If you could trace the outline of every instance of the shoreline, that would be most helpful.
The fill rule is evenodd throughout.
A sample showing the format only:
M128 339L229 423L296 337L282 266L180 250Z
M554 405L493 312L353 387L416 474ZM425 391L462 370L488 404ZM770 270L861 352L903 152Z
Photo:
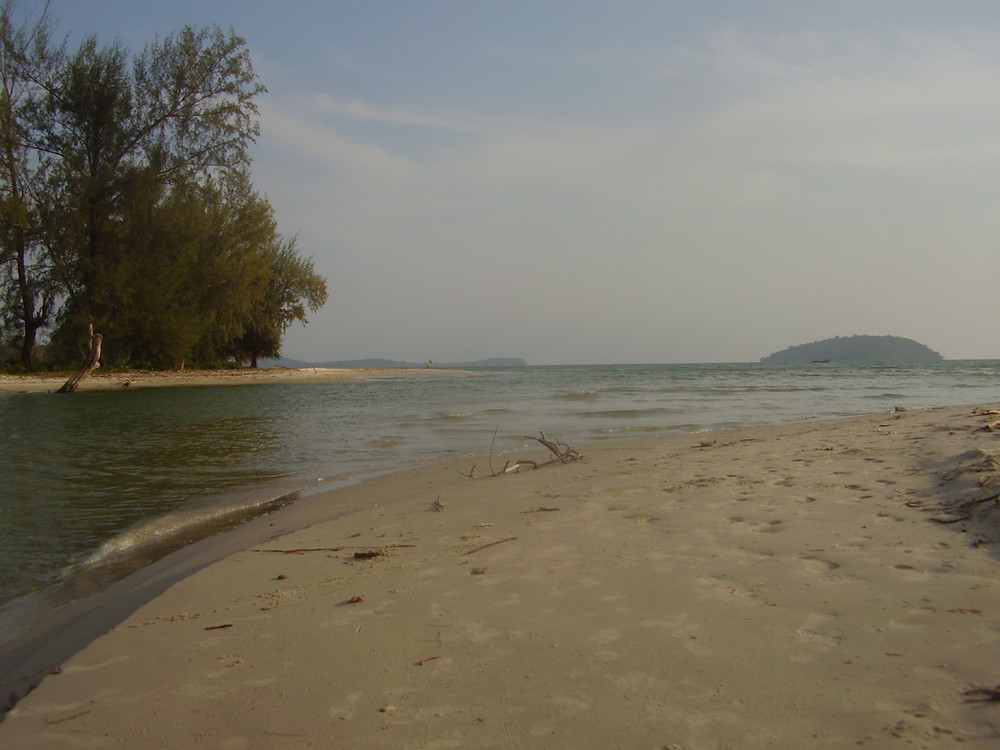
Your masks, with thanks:
M908 501L929 506L979 492L999 436L982 429L992 417L966 406L599 443L580 448L589 461L475 481L461 476L472 463L460 458L321 493L182 550L122 582L134 612L114 628L107 609L92 629L111 631L59 660L62 673L47 678L0 723L0 743L72 747L111 731L124 747L148 730L164 737L162 747L189 747L195 734L219 743L258 733L316 738L312 731L336 732L358 747L399 747L462 737L464 745L505 746L505 736L519 746L578 747L590 737L612 747L621 737L687 748L725 739L744 747L772 746L764 741L834 748L888 734L918 740L942 727L974 746L992 717L961 701L963 689L998 681L973 653L1000 640L995 620L998 520L937 525ZM184 730L168 717L198 712L196 694L216 709ZM962 648L942 641L955 627L969 625ZM387 551L370 562L353 559L354 547ZM131 695L150 703L154 716L128 710ZM313 673L315 659L332 673L336 689ZM848 695L825 695L831 680L851 685ZM781 700L800 707L805 717L778 710ZM763 665L792 670L776 682ZM808 742L810 726L830 744ZM871 718L873 704L894 718ZM278 641L284 661L268 652ZM919 708L919 689L932 693Z
M469 374L473 371L452 370L429 368L330 368L314 367L296 368L274 367L270 368L243 368L227 370L170 370L164 371L142 370L115 372L96 370L80 384L78 391L116 390L130 388L226 385L253 385L295 382L335 382L394 376L417 377ZM0 375L0 392L17 393L56 392L73 373L68 371L59 374L41 373L26 375Z

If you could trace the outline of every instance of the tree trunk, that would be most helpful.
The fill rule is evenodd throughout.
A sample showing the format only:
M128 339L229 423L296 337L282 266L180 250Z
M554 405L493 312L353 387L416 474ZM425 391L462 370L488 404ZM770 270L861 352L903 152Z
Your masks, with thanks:
M91 323L89 327L90 337L90 354L87 362L70 378L66 382L56 393L68 393L76 391L80 383L89 376L92 371L100 366L101 347L103 338L102 334L93 332L93 324Z
M35 368L34 353L37 337L36 329L32 326L26 323L20 353L21 361L28 373L33 372Z

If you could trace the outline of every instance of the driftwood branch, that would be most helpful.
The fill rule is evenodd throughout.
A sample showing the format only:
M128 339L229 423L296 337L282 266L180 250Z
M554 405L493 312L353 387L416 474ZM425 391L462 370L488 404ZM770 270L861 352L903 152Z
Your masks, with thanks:
M533 440L538 442L549 450L551 457L545 461L537 461L525 459L513 461L508 460L500 471L495 471L492 466L492 443L490 455L490 476L492 477L519 472L525 469L538 469L555 464L576 462L584 460L584 456L567 444L546 438L543 432L539 432L539 436L522 436L526 439ZM475 464L467 473L459 472L464 476L473 479L481 478L475 475Z
M470 555L491 547L507 542L516 540L518 537L509 537L491 542L465 552L464 555Z
M100 360L103 336L99 333L95 333L93 329L93 323L91 322L88 327L90 342L90 349L88 358L85 364L58 389L57 393L70 393L76 391L81 382L89 376L92 371L100 366Z
M993 508L987 508L984 512L990 512L1000 505L1000 491L990 493L984 496L977 497L950 505L938 505L923 509L929 511L943 511L952 515L946 516L935 516L929 520L943 524L948 524L971 520L974 514L978 512L977 508L985 503L993 502Z
M403 548L413 547L416 545L408 544L392 544L382 547L376 547L366 546L362 547L354 546L323 547L309 548L279 549L251 549L250 552L265 553L290 554L300 554L316 552L338 552L351 549L362 550L362 552L355 552L354 556L359 558L374 557L386 554L388 551Z

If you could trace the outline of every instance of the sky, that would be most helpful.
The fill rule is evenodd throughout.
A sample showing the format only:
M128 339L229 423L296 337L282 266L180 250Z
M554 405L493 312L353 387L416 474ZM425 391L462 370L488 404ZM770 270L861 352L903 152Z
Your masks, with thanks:
M1000 236L1000 3L990 0L629 0L614 3L585 0L197 0L51 0L48 8L60 34L121 41L134 50L185 25L217 25L244 38L267 93L258 100L261 134L252 150L254 183L274 207L279 227L327 280L329 299L323 309L287 331L282 354L311 363L377 357L409 361L461 362L497 356L520 357L532 364L750 362L787 347L835 336L894 335L913 338L951 359L1000 358L997 304Z

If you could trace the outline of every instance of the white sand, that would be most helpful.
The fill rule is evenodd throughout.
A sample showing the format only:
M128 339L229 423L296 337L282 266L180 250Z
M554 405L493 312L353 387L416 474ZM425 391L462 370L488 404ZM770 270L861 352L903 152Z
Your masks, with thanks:
M154 387L210 385L238 385L287 382L328 382L390 376L430 376L454 374L459 371L438 369L374 368L331 368L315 367L293 368L276 367L255 369L146 371L111 372L99 369L80 383L78 390L83 391ZM73 373L38 373L27 375L0 375L0 392L32 392L57 391Z
M971 406L589 446L587 461L476 481L458 475L470 466L451 464L385 477L336 493L364 510L285 534L280 512L273 517L276 539L230 556L183 580L72 658L13 709L0 727L2 748L671 748L675 749L999 747L1000 703L969 703L965 690L1000 684L1000 577L998 513L955 524L934 524L929 507L987 495L1000 468L1000 434L982 429L999 418ZM355 559L355 551L381 550L372 559ZM331 500L307 499L316 514Z

